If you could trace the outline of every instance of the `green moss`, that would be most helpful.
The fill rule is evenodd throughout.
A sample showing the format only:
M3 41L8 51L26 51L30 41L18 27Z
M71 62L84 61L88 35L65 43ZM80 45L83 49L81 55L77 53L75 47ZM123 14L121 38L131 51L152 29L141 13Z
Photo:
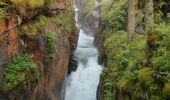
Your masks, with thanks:
M65 12L58 15L53 16L51 17L47 17L42 15L37 17L36 19L25 24L20 27L20 32L21 30L20 34L22 35L26 35L29 36L33 38L39 34L40 33L44 33L45 31L46 30L51 27L56 26L59 28L55 30L57 32L61 30L63 28L64 31L68 33L74 32L73 31L75 28L74 23L73 25L74 21L75 20L70 19L75 17L72 16L74 16L72 11L69 10Z
M7 66L4 74L3 81L3 88L4 92L7 92L16 87L16 86L25 82L28 82L36 80L39 76L39 74L37 66L33 61L31 57L23 55L17 55L17 56L13 58L9 64Z
M153 73L152 73L150 68L144 68L140 70L139 70L138 74L138 78L141 83L149 85L147 84L150 84L150 82L153 82L153 75L152 77Z
M36 34L43 33L44 32L46 27L49 26L51 25L49 24L53 24L52 23L50 19L48 19L48 17L43 16L39 16L34 20L29 22L19 27L19 28L21 32L20 33L21 35L25 35L33 38L36 36L38 35Z
M48 9L52 9L50 8L53 7L56 3L57 2L61 2L58 0L43 0L45 1L44 6L48 8ZM67 2L69 2L68 0Z
M6 18L7 14L6 9L2 8L0 8L0 20L4 18Z
M166 97L166 95L170 95L170 83L166 83L164 87L163 91L165 95Z
M121 92L125 92L123 91L129 92L133 92L134 88L134 85L131 80L127 79L121 79L117 84L118 87Z
M49 32L47 35L47 47L49 56L51 59L55 58L57 51L56 52L57 48L57 44L58 36L57 37L58 34L54 32Z
M10 0L18 9L19 5L21 7L30 7L31 9L38 8L42 7L44 5L45 1L43 0Z
M4 1L0 1L0 20L7 17L8 15L7 9L8 3L7 5Z

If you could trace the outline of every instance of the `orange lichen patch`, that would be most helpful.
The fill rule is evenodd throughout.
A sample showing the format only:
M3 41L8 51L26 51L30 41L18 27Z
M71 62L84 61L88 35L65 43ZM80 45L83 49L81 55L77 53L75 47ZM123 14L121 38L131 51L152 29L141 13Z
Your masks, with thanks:
M9 57L10 57L18 52L19 48L19 44L18 35L14 30L11 30L9 33L8 39L8 43L7 48L5 48L6 53L8 56Z
M0 21L0 35L7 30L7 26L5 18L4 20Z

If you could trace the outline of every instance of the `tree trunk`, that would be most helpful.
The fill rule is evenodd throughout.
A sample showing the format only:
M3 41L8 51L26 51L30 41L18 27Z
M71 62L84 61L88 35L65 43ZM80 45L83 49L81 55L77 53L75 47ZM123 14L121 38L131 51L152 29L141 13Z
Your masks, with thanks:
M135 32L135 13L136 15L135 4L136 4L135 1L137 0L128 0L128 41L129 43L133 40L133 36Z
M151 30L152 26L154 22L154 16L153 11L154 13L153 4L153 0L145 0L145 31L148 35L148 31Z

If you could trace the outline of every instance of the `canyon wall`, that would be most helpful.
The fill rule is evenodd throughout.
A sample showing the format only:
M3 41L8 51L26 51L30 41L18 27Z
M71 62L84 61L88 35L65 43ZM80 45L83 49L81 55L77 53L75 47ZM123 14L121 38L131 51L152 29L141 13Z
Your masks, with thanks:
M70 61L71 56L77 44L78 33L74 23L74 13L72 5L72 1L66 0L36 0L38 1L30 0L0 0L0 55L0 100L62 100L64 97L64 86L65 78L68 72Z

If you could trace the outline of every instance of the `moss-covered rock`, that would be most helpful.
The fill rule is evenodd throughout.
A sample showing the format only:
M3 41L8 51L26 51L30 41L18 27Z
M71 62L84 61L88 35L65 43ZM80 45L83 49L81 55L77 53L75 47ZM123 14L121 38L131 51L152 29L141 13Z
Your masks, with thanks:
M7 92L14 88L18 85L33 81L37 80L39 76L38 68L36 64L33 61L31 57L23 55L18 55L12 59L7 66L4 74L3 83L3 88L4 92Z

